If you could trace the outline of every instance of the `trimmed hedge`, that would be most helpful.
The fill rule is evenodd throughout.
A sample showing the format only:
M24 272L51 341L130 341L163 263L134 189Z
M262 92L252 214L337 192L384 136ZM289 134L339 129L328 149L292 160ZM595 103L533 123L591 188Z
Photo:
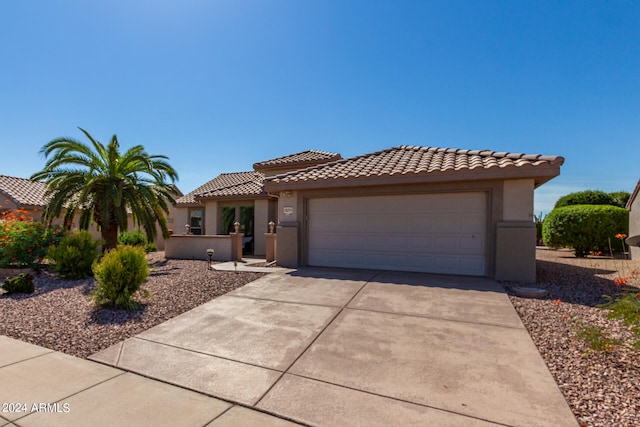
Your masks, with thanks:
M615 242L615 235L619 233L628 234L628 211L623 208L607 205L573 205L554 209L545 219L542 230L544 243L551 247L568 247L574 249L576 257L584 257L591 251L599 251L608 252L609 244Z
M599 190L587 190L579 192L571 193L560 198L554 206L554 209L561 207L576 205L611 205L620 207L624 207L630 195L629 193L621 191L619 192L606 193Z

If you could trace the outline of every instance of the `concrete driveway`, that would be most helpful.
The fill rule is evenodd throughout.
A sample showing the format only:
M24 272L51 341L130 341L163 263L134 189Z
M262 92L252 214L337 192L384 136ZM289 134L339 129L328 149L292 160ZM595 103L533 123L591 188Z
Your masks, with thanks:
M94 360L306 424L322 426L348 425L521 426L577 426L575 419L501 286L491 279L411 273L329 269L303 269L292 272L271 274L90 357Z

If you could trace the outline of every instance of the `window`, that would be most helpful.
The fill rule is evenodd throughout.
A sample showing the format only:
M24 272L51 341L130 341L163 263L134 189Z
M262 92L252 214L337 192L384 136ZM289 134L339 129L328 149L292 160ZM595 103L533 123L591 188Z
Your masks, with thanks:
M202 235L204 231L203 228L203 221L204 211L201 209L189 209L189 220L190 230L191 234L196 235Z

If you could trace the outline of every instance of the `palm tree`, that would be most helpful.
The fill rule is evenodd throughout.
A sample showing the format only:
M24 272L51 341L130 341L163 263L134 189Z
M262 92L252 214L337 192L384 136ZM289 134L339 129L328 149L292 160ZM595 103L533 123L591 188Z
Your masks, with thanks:
M140 144L120 154L117 136L113 135L106 147L83 129L79 128L91 142L91 145L66 137L54 139L45 145L40 152L48 159L43 170L31 176L31 180L43 180L47 185L47 194L51 198L43 213L43 219L50 220L59 217L64 209L64 224L70 224L79 209L80 213L79 227L87 230L92 219L98 227L104 241L103 250L116 248L118 231L127 229L128 213L132 214L134 222L143 227L150 242L157 236L156 224L159 224L165 238L169 237L166 216L169 212L169 203L175 203L173 196L176 189L173 184L178 178L176 171L168 164L166 155L149 155Z

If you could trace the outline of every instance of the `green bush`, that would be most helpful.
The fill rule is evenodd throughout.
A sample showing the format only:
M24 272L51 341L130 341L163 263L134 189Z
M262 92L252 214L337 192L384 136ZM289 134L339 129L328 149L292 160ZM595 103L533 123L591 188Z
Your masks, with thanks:
M152 252L157 250L153 242L149 242L146 235L140 229L136 229L132 231L123 231L118 234L118 244L123 245L135 246L142 247L147 253Z
M625 208L628 201L631 195L629 192L623 191L620 191L616 192L612 192L608 195L612 197L614 203L611 203L616 206Z
M139 229L135 229L132 231L121 231L118 235L118 244L122 245L137 246L145 246L148 241L146 235Z
M106 253L99 263L94 264L93 271L97 281L97 286L92 296L95 302L100 305L111 305L131 310L138 309L138 304L130 298L139 290L149 273L144 251L140 248L129 246L120 246Z
M17 293L33 293L35 289L33 281L33 276L28 273L21 273L14 277L6 279L2 286L2 288L10 294Z
M587 191L576 192L564 196L559 199L554 206L554 209L561 207L577 205L616 205L616 200L611 195L599 190L585 190Z
M573 205L610 205L624 208L630 196L630 192L622 191L607 193L597 190L587 190L585 191L577 192L566 195L558 199L554 207L555 208Z
M604 252L608 251L609 241L614 242L616 234L621 233L628 234L628 210L619 207L604 205L574 205L554 209L545 219L542 230L544 243L551 247L566 247L573 248L577 257L584 257L591 251L599 250Z
M47 258L54 262L53 267L56 272L65 278L74 279L80 279L92 276L92 265L100 254L99 248L101 241L95 238L87 231L81 230L68 235L56 246L50 247L47 253Z

